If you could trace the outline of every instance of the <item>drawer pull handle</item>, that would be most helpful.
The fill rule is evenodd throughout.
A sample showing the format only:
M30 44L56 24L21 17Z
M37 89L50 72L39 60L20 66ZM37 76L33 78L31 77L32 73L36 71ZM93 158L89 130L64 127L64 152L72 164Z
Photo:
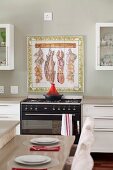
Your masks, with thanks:
M0 118L11 118L7 116L2 116L4 117L0 116Z
M113 132L113 129L94 129L95 132Z
M100 117L96 118L93 118L97 120L98 118L99 120L102 119L106 120L104 119L108 120L112 120L113 118L113 117Z
M77 133L80 134L80 121L77 120Z
M7 106L11 106L9 105L0 105L0 107Z
M109 106L105 105L107 106L102 105L104 106L99 105L97 106L93 106L96 107L101 107L99 108L104 107L104 108L107 107L108 108L109 107L113 107L111 104L111 106L107 105Z

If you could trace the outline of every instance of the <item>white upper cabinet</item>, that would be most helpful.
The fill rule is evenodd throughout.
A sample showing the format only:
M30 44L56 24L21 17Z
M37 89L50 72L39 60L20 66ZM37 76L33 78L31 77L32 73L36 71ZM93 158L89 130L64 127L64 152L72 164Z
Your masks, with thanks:
M96 23L96 70L113 70L113 23Z
M13 70L14 68L14 26L10 24L0 24L0 70Z

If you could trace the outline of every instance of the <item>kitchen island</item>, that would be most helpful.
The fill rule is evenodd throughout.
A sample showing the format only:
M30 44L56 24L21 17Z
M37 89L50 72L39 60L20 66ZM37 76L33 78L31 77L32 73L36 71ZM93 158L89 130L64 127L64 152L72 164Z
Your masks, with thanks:
M19 123L19 121L2 121L4 120L0 121L0 148L1 148L13 138L16 134L16 127Z
M39 136L35 135L17 135L6 145L0 150L0 169L5 170L12 170L12 168L16 166L16 167L27 168L37 168L34 166L27 166L19 165L14 162L14 160L17 156L24 155L30 155L32 154L49 156L52 160L52 161L55 160L56 162L55 164L51 162L47 164L43 165L48 167L45 167L49 170L49 169L54 170L62 170L66 161L66 160L69 155L71 147L74 142L75 138L75 136L64 136L58 135L60 136L53 135L55 136L49 135L48 136L42 135ZM39 137L50 137L59 139L60 141L58 145L60 145L60 150L58 151L30 151L30 140L33 138L37 138ZM41 165L38 168L40 167L40 169L42 168Z

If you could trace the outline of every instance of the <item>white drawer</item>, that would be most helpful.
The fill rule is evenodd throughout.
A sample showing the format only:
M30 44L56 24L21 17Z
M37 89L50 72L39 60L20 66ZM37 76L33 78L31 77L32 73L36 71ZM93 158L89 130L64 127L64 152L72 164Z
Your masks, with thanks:
M0 102L0 120L20 120L20 104L8 104L4 103L6 104L2 103L2 105Z
M0 120L18 120L19 122L20 118L17 116L11 115L0 115Z
M100 128L107 129L113 129L113 118L109 118L107 117L105 118L96 118L94 119L95 125L95 129L100 129L98 128L102 129Z
M20 104L1 104L0 102L0 115L11 114L20 114Z
M93 128L98 129L113 129L113 116L112 118L110 117L105 117L101 118L102 117L98 118L94 118L94 123L95 127ZM83 123L85 121L86 117L84 117L83 119Z
M83 107L83 116L90 116L95 118L102 117L113 117L113 105L93 105L89 104L91 105L84 104Z
M91 151L94 152L102 152L113 153L113 129L112 129L108 131L107 132L102 129L103 130L95 130L94 132L95 140Z

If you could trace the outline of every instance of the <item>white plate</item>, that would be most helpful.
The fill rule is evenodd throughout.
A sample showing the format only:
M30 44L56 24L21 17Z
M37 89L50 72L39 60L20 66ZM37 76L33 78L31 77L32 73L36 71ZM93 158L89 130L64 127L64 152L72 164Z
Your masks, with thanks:
M27 165L35 165L44 164L50 162L51 162L51 158L47 156L39 155L24 155L22 156L16 157L15 160L16 163L19 163Z
M38 155L23 155L25 156L21 156L20 160L21 158L21 161L34 163L39 162L41 162L46 161L46 157L45 157L41 155L36 156Z
M46 138L42 137L44 138L34 138L30 140L31 143L36 144L54 144L59 142L59 139L55 138Z

